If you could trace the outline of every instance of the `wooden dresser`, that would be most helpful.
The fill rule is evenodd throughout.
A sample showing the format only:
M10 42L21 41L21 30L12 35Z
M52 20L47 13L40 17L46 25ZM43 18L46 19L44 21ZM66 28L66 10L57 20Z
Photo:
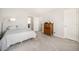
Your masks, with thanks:
M45 22L44 25L44 34L46 34L50 36L53 35L53 23L51 23Z

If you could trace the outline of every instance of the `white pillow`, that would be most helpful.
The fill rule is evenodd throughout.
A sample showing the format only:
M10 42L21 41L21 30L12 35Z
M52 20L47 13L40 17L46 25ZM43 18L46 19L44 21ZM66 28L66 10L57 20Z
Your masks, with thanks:
M8 30L12 30L17 28L17 26L8 26L7 30L8 28Z

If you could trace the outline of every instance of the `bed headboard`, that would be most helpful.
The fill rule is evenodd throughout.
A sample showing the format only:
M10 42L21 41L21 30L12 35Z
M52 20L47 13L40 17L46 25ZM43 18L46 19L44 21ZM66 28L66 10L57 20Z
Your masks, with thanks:
M7 30L18 29L20 27L17 25L13 25L15 26L9 26L5 29Z

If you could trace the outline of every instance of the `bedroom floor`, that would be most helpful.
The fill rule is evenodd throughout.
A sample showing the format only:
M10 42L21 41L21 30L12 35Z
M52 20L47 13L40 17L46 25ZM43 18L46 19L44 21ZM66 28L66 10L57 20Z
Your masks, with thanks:
M37 33L37 38L36 39L32 39L25 41L21 42L23 43L18 43L14 45L13 45L6 50L10 51L79 51L79 43L75 41L67 39L63 39L56 37L51 36L51 37L48 36L41 33Z

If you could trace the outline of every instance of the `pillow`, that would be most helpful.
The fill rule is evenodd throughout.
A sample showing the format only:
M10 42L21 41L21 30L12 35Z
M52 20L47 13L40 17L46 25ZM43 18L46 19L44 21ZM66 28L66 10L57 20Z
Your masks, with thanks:
M8 25L7 30L11 30L20 29L28 29L24 26L20 25L15 25L13 26L9 26Z
M8 29L9 30L13 30L17 28L19 26L8 26L7 30Z

